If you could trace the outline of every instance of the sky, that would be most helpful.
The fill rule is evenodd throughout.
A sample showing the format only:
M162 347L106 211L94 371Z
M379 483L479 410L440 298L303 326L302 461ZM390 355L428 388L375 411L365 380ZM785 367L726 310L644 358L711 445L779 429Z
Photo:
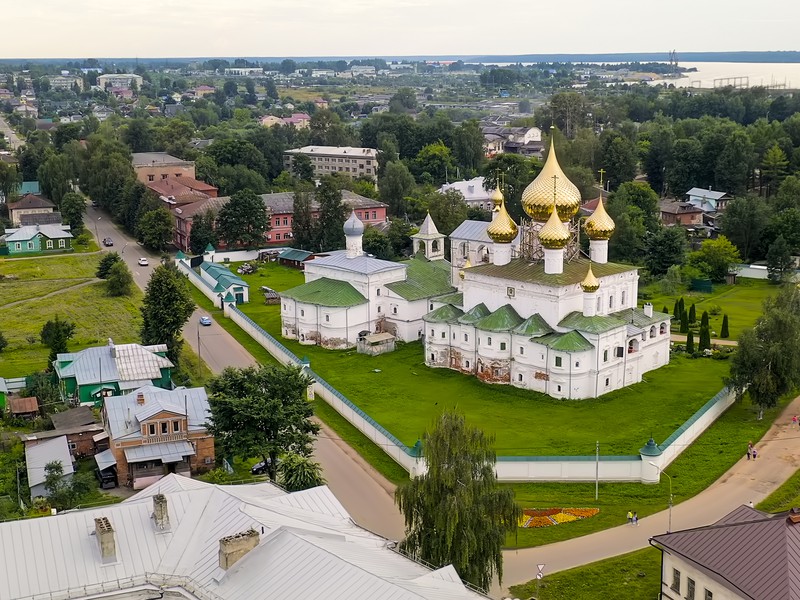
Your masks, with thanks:
M104 0L30 0L26 2L3 2L0 36L0 58L179 57L256 57L450 55L485 55L545 53L665 52L759 50L800 50L796 29L800 16L800 3L795 0L671 0L609 0L603 3L590 0L325 0Z

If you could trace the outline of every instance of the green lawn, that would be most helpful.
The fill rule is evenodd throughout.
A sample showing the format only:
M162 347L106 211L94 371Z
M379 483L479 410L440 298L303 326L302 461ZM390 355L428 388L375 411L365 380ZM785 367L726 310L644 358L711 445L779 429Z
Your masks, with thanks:
M800 469L782 485L755 507L758 509L766 512L775 513L782 512L800 506Z
M87 255L77 255L73 254L39 260L18 260L0 259L0 275L7 277L11 276L22 280L43 279L89 278L94 277L101 255L97 254Z
M686 292L674 295L662 295L657 284L653 284L641 291L640 296L647 297L647 301L652 302L656 311L661 311L665 305L671 314L677 298L683 297L687 311L694 302L698 321L704 311L715 305L722 309L719 315L710 315L710 325L713 337L719 337L723 316L728 313L729 323L729 339L735 340L743 329L753 326L757 318L762 312L762 306L764 299L777 293L779 287L771 284L765 280L740 278L735 286L714 285L712 293ZM673 332L677 332L678 321L673 320Z
M63 289L74 286L89 280L88 278L71 278L69 279L50 279L26 280L0 279L0 308L10 303L35 298Z
M550 575L545 575L539 588L536 580L509 588L513 598L527 599L535 597L541 600L596 600L600 598L612 600L652 600L658 597L661 574L661 552L653 547L648 548Z

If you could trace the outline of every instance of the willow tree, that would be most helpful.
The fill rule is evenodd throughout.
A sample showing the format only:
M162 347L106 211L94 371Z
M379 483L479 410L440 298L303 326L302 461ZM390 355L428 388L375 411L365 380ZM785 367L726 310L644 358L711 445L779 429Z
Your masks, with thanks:
M493 447L494 437L466 424L463 414L448 411L441 415L431 430L423 435L424 456L428 467L427 472L397 489L395 499L404 516L406 535L400 549L413 557L439 567L452 564L461 578L478 587L488 589L495 573L502 580L502 549L507 533L515 531L521 511L514 501L513 490L498 487L495 471L496 455Z

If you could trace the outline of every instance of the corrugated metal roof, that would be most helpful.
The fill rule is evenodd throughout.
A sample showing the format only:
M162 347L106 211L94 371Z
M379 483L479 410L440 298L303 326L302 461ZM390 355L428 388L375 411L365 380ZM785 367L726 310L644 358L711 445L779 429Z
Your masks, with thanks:
M548 274L544 272L544 262L530 263L522 259L513 259L510 263L500 266L489 263L474 266L465 271L465 276L470 279L476 276L486 276L530 283L553 286L565 286L578 284L582 282L587 275L590 260L580 257L564 263L562 274ZM637 267L614 263L594 263L590 264L596 277L603 283L603 277L637 270Z
M299 302L321 306L338 307L356 306L366 303L367 299L349 283L323 277L279 293L283 297L290 298Z
M181 587L201 600L283 600L294 598L316 600L472 600L486 598L464 588L450 569L430 570L389 549L386 540L356 526L326 486L290 495L267 483L248 486L216 486L171 474L121 504L64 513L54 517L0 523L0 600L29 600L34 595L50 598L85 597L101 591L107 593L145 584ZM259 545L226 571L219 568L219 539L252 529L259 533ZM105 565L100 560L93 519L106 516L114 529L117 562ZM152 520L154 494L165 494L170 525L169 531L157 531Z
M134 439L141 437L141 422L163 410L168 410L182 415L188 413L189 431L205 431L204 423L208 420L209 412L208 399L205 388L177 388L173 390L164 390L153 385L140 388L127 395L105 397L104 402L105 412L107 416L107 428L112 438L116 440L121 438ZM140 393L144 396L144 405L138 404L137 399Z
M141 381L146 380L149 384L154 379L161 379L161 368L170 368L174 366L169 359L158 355L157 352L166 352L166 345L142 346L138 344L121 344L113 346L109 345L89 348L76 353L58 354L55 369L61 379L75 377L78 385L85 385L109 382ZM116 355L112 357L112 347Z
M489 245L493 243L486 233L486 229L490 223L485 221L464 220L450 235L449 238L455 241L469 241L482 242ZM521 233L520 232L511 244L518 247Z
M54 413L49 416L55 429L61 429L91 424L96 422L92 409L87 406L82 406L58 413Z
M459 317L464 315L463 311L454 306L449 304L446 304L424 315L422 319L426 322L439 323L455 323L459 321Z
M670 552L698 565L738 597L743 596L760 600L783 600L800 597L800 522L796 523L790 517L792 511L771 515L761 513L761 519L754 519L753 513L743 513L738 508L731 520L724 518L714 525L656 536L651 539Z
M8 399L8 407L11 414L21 414L38 412L39 408L37 397L13 397Z
M715 200L718 200L728 194L725 192L720 192L708 189L694 187L689 190L686 193L687 196L693 196Z
M501 332L510 331L522 323L523 319L510 304L506 304L490 314L478 320L474 324L475 328L480 330L492 332Z
M202 262L200 268L208 273L213 279L219 283L226 289L234 285L245 287L249 287L249 284L244 280L225 266L211 262Z
M125 456L128 463L132 463L153 460L160 460L164 463L179 462L185 457L195 455L195 451L191 443L187 441L175 441L156 444L145 444L124 449Z
M61 462L64 476L74 473L74 470L66 436L62 436L32 445L26 445L25 452L29 487L33 487L45 482L45 467L48 463L57 461Z
M103 470L112 466L116 466L116 460L112 450L109 449L96 454L94 457L99 470Z
M278 255L278 258L282 260L299 261L304 261L313 254L312 252L298 249L292 248L285 250Z
M444 260L430 261L420 256L416 256L410 260L403 263L407 267L405 280L388 283L385 286L409 302L452 292L456 289L450 284L450 263Z
M416 239L431 240L445 237L438 230L434 222L429 213L428 213L416 234L412 235L412 239Z
M453 305L460 308L463 308L463 292L456 292L435 298L433 299L437 302L452 304Z
M317 266L322 266L346 272L351 272L363 274L371 274L399 269L405 270L405 264L388 261L370 257L365 255L354 257L348 257L346 252L332 252L325 256L319 256L306 265L306 272L313 273Z
M566 352L579 352L591 350L594 346L579 333L575 331L564 333L553 333L534 338L533 342L544 345L554 350Z
M533 315L515 327L512 331L515 334L534 337L543 335L554 332L552 329L547 323L538 313Z
M491 313L484 303L480 303L472 308L459 318L458 322L462 324L473 324Z
M612 315L605 315L585 316L579 311L575 311L566 315L558 325L563 328L569 328L593 334L602 333L625 326L627 322Z
M7 228L5 238L7 242L27 241L32 239L39 235L49 239L69 239L74 237L69 231L62 230L61 226L50 224L44 224L40 225L29 225L12 230Z

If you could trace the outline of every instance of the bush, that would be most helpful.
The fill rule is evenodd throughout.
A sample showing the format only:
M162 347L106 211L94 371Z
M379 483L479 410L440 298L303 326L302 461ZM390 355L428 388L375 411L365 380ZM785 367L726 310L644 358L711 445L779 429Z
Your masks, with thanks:
M7 339L6 339L2 333L1 331L0 334L0 352L1 352L7 347L8 343Z
M724 339L727 339L729 336L729 327L728 316L726 313L723 317L720 336Z
M102 279L107 279L111 270L114 265L122 260L120 255L114 251L103 256L100 261L96 273L96 277Z
M708 307L707 313L714 316L721 314L721 310L722 310L720 306L715 304L713 304Z
M124 262L120 261L114 264L109 271L106 286L108 295L113 297L130 296L133 290L134 282L132 274L130 270Z
M75 239L75 244L82 247L88 247L92 240L93 239L91 233L85 231L78 235Z

